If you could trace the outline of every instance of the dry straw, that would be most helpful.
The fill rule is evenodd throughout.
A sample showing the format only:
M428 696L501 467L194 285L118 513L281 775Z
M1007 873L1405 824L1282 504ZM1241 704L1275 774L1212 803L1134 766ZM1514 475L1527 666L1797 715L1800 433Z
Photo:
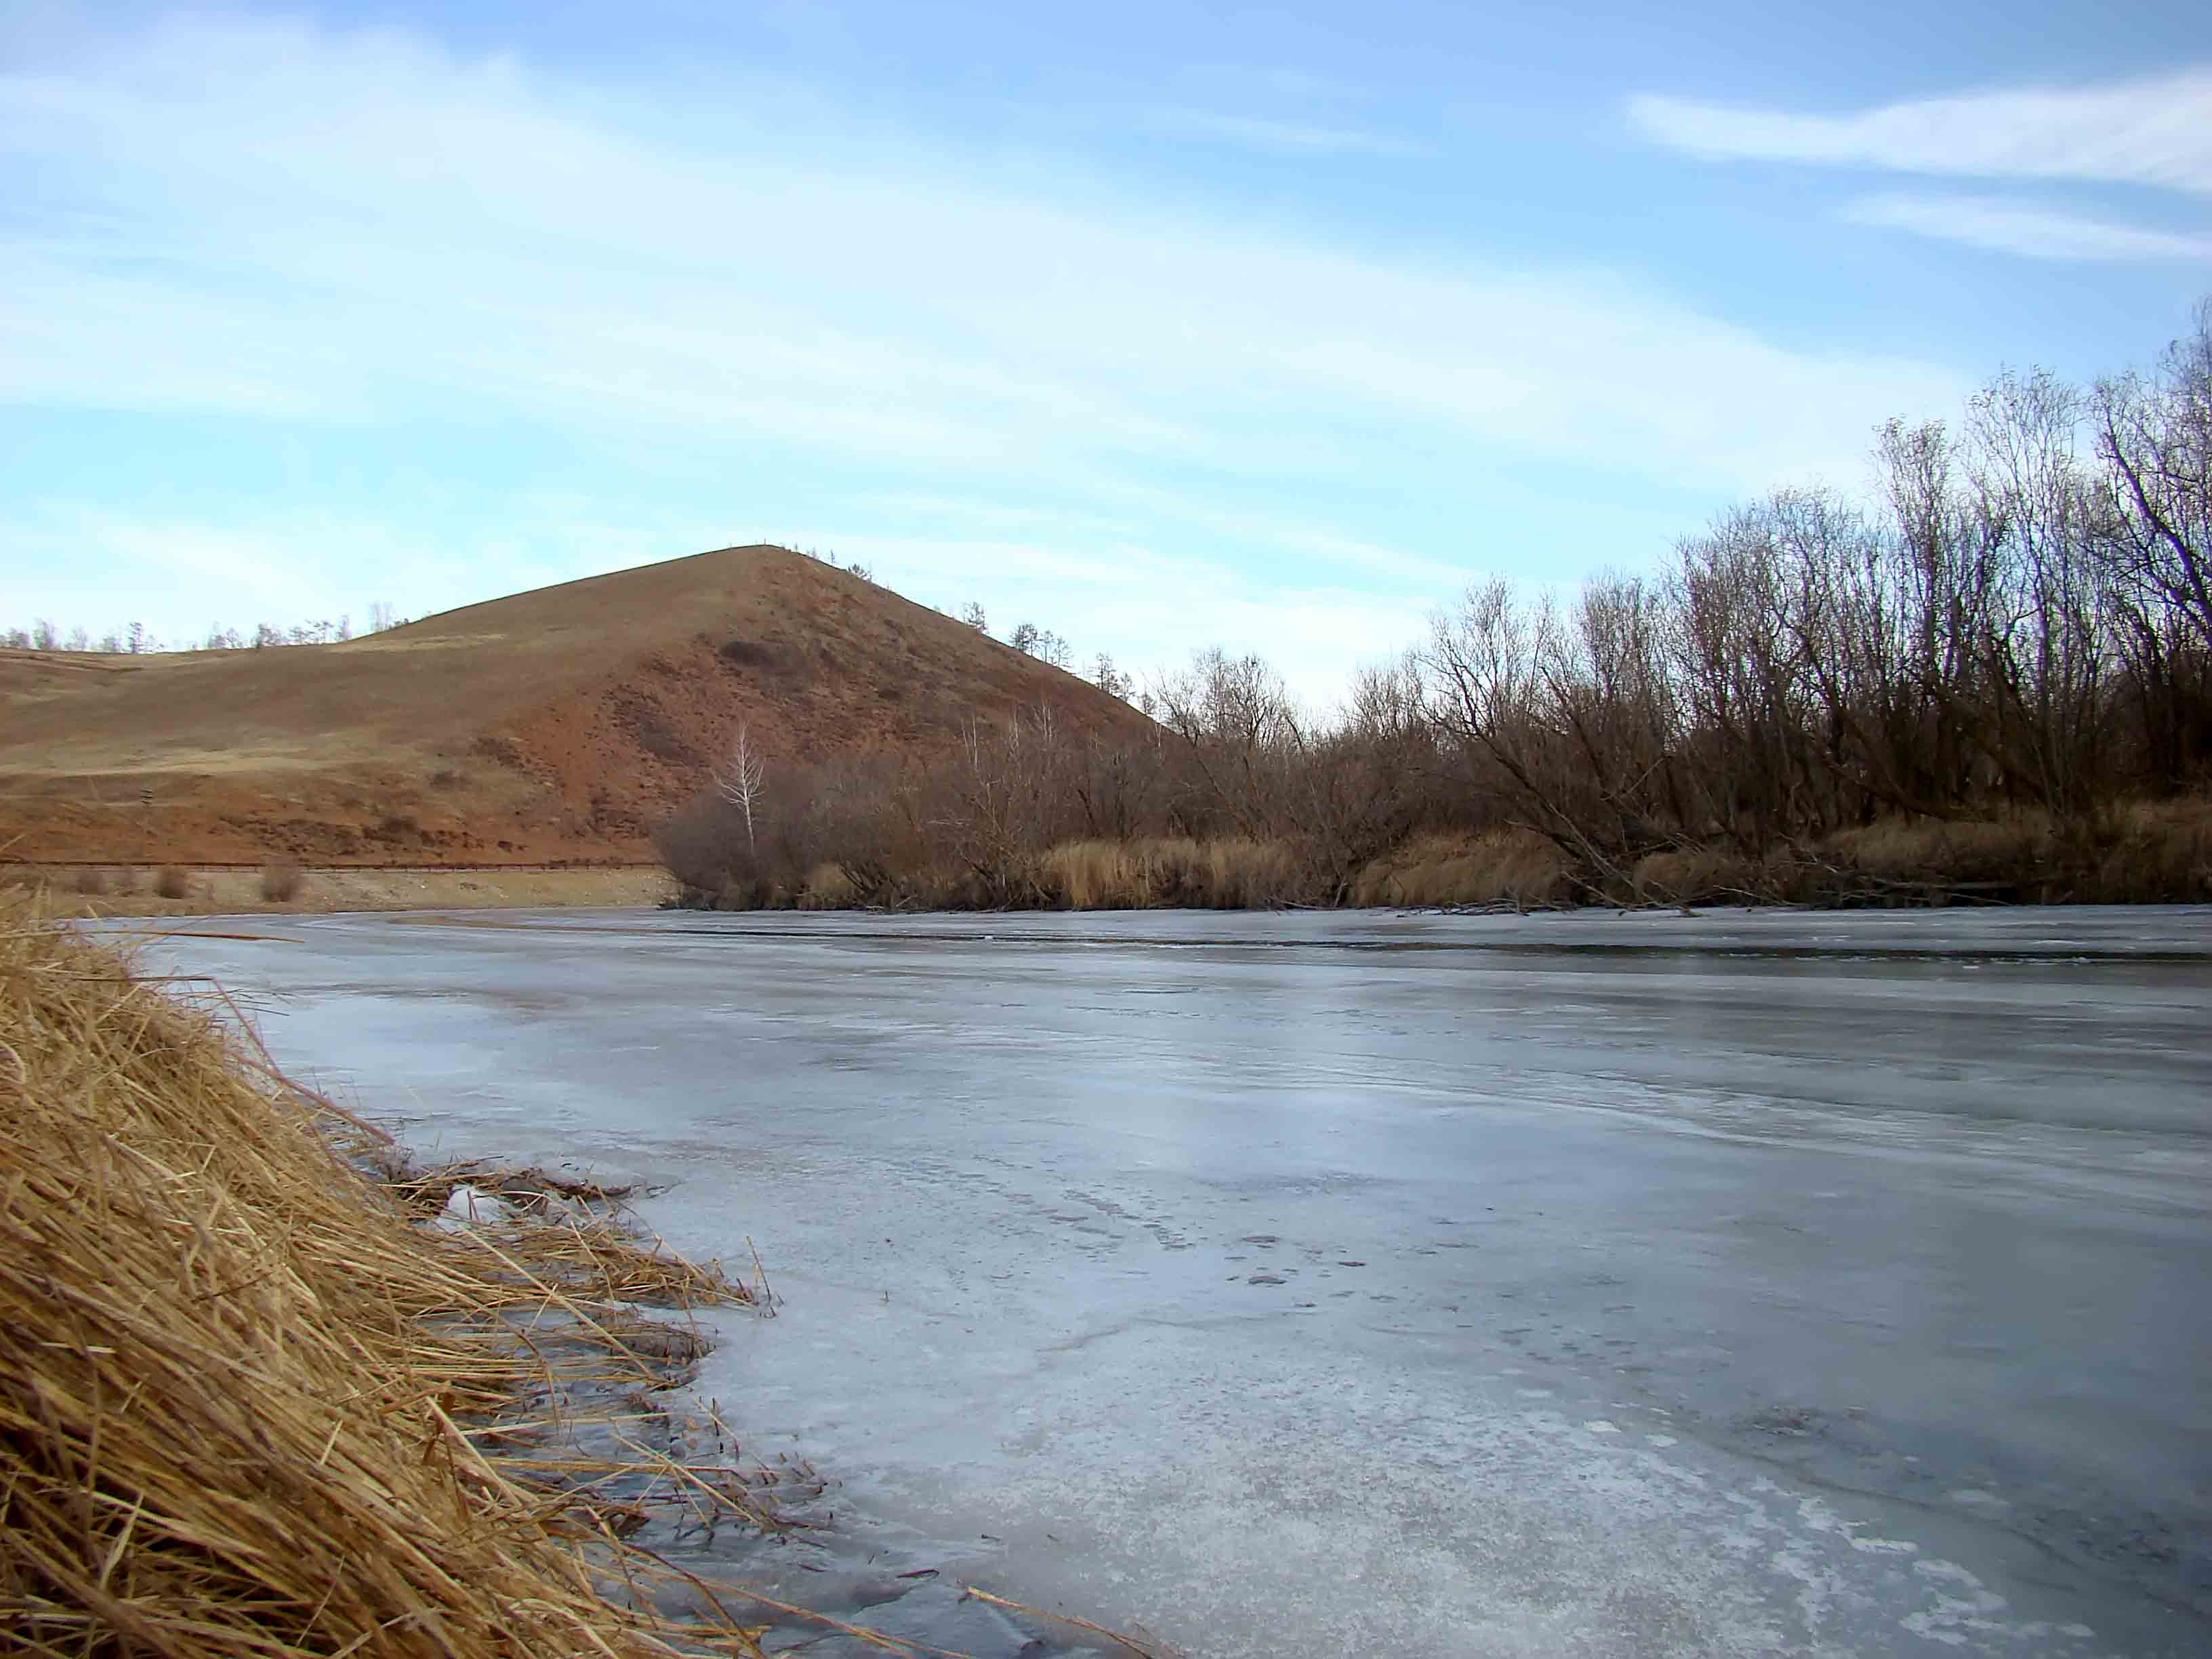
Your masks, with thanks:
M12 902L0 908L0 1652L80 1656L608 1655L760 1650L735 1619L670 1620L641 1591L617 1607L599 1588L635 1584L651 1559L616 1541L636 1502L595 1499L611 1472L647 1470L687 1498L774 1524L726 1471L552 1449L517 1468L483 1448L544 1431L517 1413L556 1412L583 1377L641 1400L698 1347L678 1328L621 1316L617 1300L744 1301L744 1288L644 1248L588 1213L441 1234L412 1212L440 1201L435 1179L398 1189L362 1171L378 1137L285 1082L208 1015L131 978L123 959Z

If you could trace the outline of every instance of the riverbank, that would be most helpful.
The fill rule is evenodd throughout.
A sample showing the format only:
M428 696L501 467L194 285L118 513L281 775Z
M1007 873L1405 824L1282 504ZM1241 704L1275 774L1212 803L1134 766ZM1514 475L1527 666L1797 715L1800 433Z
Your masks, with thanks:
M466 1659L587 1653L617 1659L708 1652L761 1656L834 1631L878 1650L915 1656L924 1643L858 1628L846 1617L908 1593L857 1595L834 1576L803 1581L805 1606L760 1588L774 1560L824 1575L823 1483L801 1460L750 1455L717 1412L679 1395L715 1341L692 1311L769 1307L764 1277L748 1285L641 1238L624 1220L620 1188L581 1175L481 1164L419 1170L385 1133L289 1079L233 1024L220 991L195 1006L191 975L139 979L131 956L0 899L0 1625L33 1655L128 1650L172 1659L354 1654ZM993 1597L947 1585L942 1607L902 1609L910 1621L988 1651L1087 1652L1038 1637Z
M575 1396L580 1377L618 1393L670 1387L670 1361L704 1351L699 1338L640 1319L629 1304L745 1303L745 1287L635 1244L601 1218L559 1223L495 1199L448 1230L419 1224L388 1140L284 1079L206 1014L132 977L128 959L9 904L0 914L0 1616L35 1652L97 1651L116 1642L155 1655L561 1652L663 1653L679 1630L644 1596L621 1610L598 1592L605 1574L670 1576L624 1546L625 1510L594 1497L595 1478L649 1470L562 1455L565 1440L526 1421ZM532 1438L552 1445L531 1473L502 1462L496 1449ZM758 1650L727 1620L734 1651Z
M281 863L258 866L0 866L0 887L44 890L49 910L74 916L123 917L588 906L646 906L659 903L673 889L667 873L653 866L307 867Z
M914 857L909 861L776 859L750 853L734 864L699 859L696 844L672 842L668 873L686 907L709 909L1033 909L1480 908L1524 910L1604 907L1773 904L1839 908L1966 903L2045 904L2191 903L2212 899L2212 800L2186 799L2119 803L2087 822L2063 822L2027 809L1983 819L1883 819L1810 842L1753 850L1722 842L1681 842L1619 863L1522 828L1416 835L1382 855L1352 861L1319 838L1168 837L1066 841L1030 851L1014 844L956 860Z

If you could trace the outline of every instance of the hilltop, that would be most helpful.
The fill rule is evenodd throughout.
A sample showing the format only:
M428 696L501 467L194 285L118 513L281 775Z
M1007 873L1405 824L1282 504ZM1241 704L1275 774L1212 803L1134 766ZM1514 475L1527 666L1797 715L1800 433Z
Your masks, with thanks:
M1092 685L857 575L778 546L725 549L481 603L340 644L130 656L0 651L0 846L9 858L49 861L249 861L284 854L318 863L539 863L567 860L647 860L651 824L692 796L742 723L773 765L872 750L913 754L950 744L969 723L1047 704L1074 730L1141 731L1145 717Z

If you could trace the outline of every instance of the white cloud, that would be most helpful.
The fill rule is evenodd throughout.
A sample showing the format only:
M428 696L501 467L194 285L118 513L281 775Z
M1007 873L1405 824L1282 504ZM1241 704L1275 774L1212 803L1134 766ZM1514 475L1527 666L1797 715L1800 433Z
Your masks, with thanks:
M2057 209L1987 198L1895 195L1863 198L1847 208L1845 216L1855 222L1954 241L1989 250L2045 259L2074 261L2175 259L2212 261L2212 236L2146 229L2084 216Z
M251 628L263 620L282 625L350 613L358 627L374 602L402 599L416 610L453 580L454 567L441 550L415 543L387 526L311 513L216 522L183 514L152 515L78 503L23 513L0 522L0 564L9 569L8 626L27 626L34 617L52 620L64 630L82 625L96 636L137 620L172 645L200 640L211 627ZM449 604L493 596L489 593L450 592ZM337 569L351 574L343 586L329 579Z
M2170 76L2084 88L1992 90L1901 102L1840 116L1735 107L1659 95L1638 95L1629 101L1629 118L1647 137L1699 157L1858 166L1921 173L2126 183L2212 194L2212 70L2193 69Z
M1880 417L1952 403L1959 381L1921 362L1787 347L1597 272L1503 270L1331 246L1311 236L1222 222L1033 157L1024 167L849 132L793 135L720 112L676 136L647 103L503 61L466 62L401 36L323 33L302 26L191 21L0 80L0 166L36 177L70 211L15 218L0 238L0 270L11 295L0 347L0 395L30 403L267 412L400 423L425 408L556 426L592 441L725 448L763 442L975 479L1016 475L1060 495L1164 465L1290 481L1377 477L1398 464L1407 433L1715 489L1754 488L1807 470L1849 470Z
M1146 111L1142 124L1149 130L1164 135L1223 142L1274 154L1310 156L1352 155L1410 158L1435 155L1434 146L1396 134L1304 122L1289 121L1200 110L1166 108Z
M1259 582L1224 561L1173 556L1135 542L1076 548L1042 539L932 538L832 532L825 538L842 562L865 564L876 579L918 600L954 609L970 599L984 599L994 631L1002 638L1020 621L1031 621L1068 637L1084 672L1101 650L1145 683L1185 665L1194 653L1213 646L1259 651L1309 706L1325 707L1341 694L1358 666L1393 658L1425 635L1429 600L1374 593L1350 585Z

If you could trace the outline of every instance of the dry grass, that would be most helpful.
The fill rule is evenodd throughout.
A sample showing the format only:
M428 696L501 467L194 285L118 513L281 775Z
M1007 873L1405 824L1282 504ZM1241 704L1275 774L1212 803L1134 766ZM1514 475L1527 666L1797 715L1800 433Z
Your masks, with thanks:
M497 1414L565 1387L540 1332L552 1319L575 1368L633 1389L665 1386L667 1361L697 1344L621 1313L613 1298L743 1299L720 1275L642 1249L610 1226L515 1218L450 1237L410 1217L436 1198L438 1176L386 1188L333 1149L333 1131L361 1154L380 1150L374 1133L290 1087L204 1015L131 979L116 955L33 919L20 900L0 908L0 1631L10 1652L162 1656L641 1654L758 1651L736 1623L676 1625L644 1608L617 1608L597 1592L652 1564L614 1541L633 1505L594 1499L596 1461L543 1457L512 1472L478 1444L500 1434Z
M2170 902L2199 902L2212 899L2212 799L2186 798L2166 801L2130 803L2115 813L2111 841L2100 849L2088 884L2097 896L2107 902L2124 902L2126 896L2153 894Z
M1063 843L1050 849L1042 859L1038 884L1066 908L1078 909L1140 908L1166 906L1224 908L1266 908L1294 902L1300 885L1296 851L1281 842L1235 837L1199 841L1185 838L1149 838L1122 842L1088 841Z
M191 874L178 866L165 866L159 870L155 879L155 891L157 896L166 900L177 901L186 899L191 896L192 885Z
M1766 861L1749 859L1730 848L1707 846L1664 851L1647 855L1635 865L1631 875L1638 896L1674 904L1742 903L1772 896L1775 874Z
M2200 902L2212 898L2212 799L2185 796L2166 800L2116 803L2083 822L2057 822L2040 811L2018 811L1989 820L1962 822L1888 821L1832 836L1821 852L1843 872L1844 888L1852 877L1884 890L2013 901L2060 902Z
M1419 836L1359 870L1342 899L1353 906L1556 908L1584 902L1699 904L1778 902L1837 906L1964 902L2184 902L2212 901L2212 800L2118 803L2089 824L2056 825L2044 814L2025 811L1973 821L1889 820L1841 832L1816 845L1747 852L1724 843L1692 844L1647 854L1623 876L1578 878L1571 861L1552 841L1525 829ZM1314 849L1289 840L1158 838L1065 841L1040 855L1014 858L994 884L951 866L908 871L867 895L837 863L817 864L793 894L760 878L686 894L687 901L735 909L786 907L836 909L866 900L898 908L1062 908L1082 910L1170 907L1234 908L1327 902L1333 894Z
M1364 867L1353 883L1352 902L1364 906L1439 906L1507 905L1527 908L1569 902L1572 893L1567 862L1554 844L1531 831L1510 828L1474 836L1425 836Z
M1068 908L1079 910L1147 908L1158 903L1157 884L1138 843L1100 841L1063 843L1050 849L1045 859L1046 872Z
M259 896L264 902L289 903L298 897L305 879L304 871L296 860L284 859L272 860L264 865L260 872L258 889Z
M841 908L851 906L860 896L858 887L842 866L834 862L824 862L815 866L808 872L799 903L803 908Z
M374 869L302 866L299 889L287 900L264 897L261 867L198 870L188 898L171 901L131 890L137 872L109 868L98 872L109 882L109 893L78 897L70 908L82 915L138 916L295 912L439 910L577 905L651 907L667 897L672 883L659 868L630 866L550 869L523 866L488 869ZM0 879L27 886L46 885L59 899L62 890L74 890L71 872L14 866L0 873Z
M2053 851L2051 827L2046 815L2023 811L1999 819L1957 822L1889 819L1831 836L1823 848L1846 869L1885 881L1949 884L1996 883L2030 886L2039 884Z
M2029 808L1972 820L1888 819L1835 833L1812 848L1776 848L1755 858L1723 846L1693 847L1647 855L1632 872L1641 897L1686 903L1773 901L1829 905L1992 902L2174 903L2212 900L2212 800L2185 797L2166 800L2115 803L2084 821L2065 822Z

